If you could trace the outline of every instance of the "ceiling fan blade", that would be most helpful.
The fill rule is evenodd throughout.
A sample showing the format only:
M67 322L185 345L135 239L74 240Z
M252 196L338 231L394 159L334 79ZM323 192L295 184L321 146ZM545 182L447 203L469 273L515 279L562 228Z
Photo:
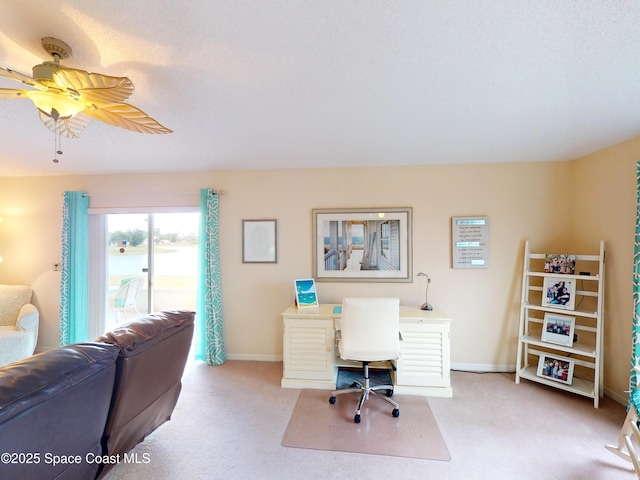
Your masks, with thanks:
M89 73L83 70L64 68L59 68L53 75L53 81L58 85L69 90L76 91L82 99L92 103L115 103L122 102L130 97L134 92L134 87L132 82L126 77L115 77L101 74Z
M28 98L27 96L28 90L16 89L0 88L0 99L11 99Z
M74 138L78 138L80 134L91 122L91 118L83 113L79 113L71 118L61 119L57 121L39 111L40 118L46 127L53 132L65 137Z
M13 70L0 67L0 75L11 79L19 81L25 84L35 88L39 90L47 90L47 87L43 85L31 77Z
M136 107L125 103L113 103L115 104L101 105L94 109L89 107L83 111L93 118L114 126L116 126L141 133L159 134L172 133L172 130L165 127Z

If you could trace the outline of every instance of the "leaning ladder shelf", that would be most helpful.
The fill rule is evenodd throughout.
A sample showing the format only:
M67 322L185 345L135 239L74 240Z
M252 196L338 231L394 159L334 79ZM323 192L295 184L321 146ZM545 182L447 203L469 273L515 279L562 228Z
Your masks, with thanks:
M544 272L545 253L531 253L529 241L525 241L521 306L520 310L516 372L516 384L523 378L594 399L594 407L598 408L599 400L603 395L603 345L605 256L604 241L600 241L599 254L587 255L575 255L575 274L564 274ZM573 310L543 305L542 300L545 276L573 282L575 306ZM542 328L544 324L545 313L575 317L575 330L574 341L563 344L550 342L543 338ZM539 375L538 364L541 355L562 359L569 359L573 364L575 369L573 377L570 382L562 382Z

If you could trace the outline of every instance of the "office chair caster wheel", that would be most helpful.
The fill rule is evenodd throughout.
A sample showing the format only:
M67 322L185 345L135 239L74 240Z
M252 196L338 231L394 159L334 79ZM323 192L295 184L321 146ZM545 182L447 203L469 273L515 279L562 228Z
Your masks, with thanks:
M360 423L361 419L361 418L360 414L356 414L354 417L354 422L356 423Z
M399 417L400 413L399 408L398 410L397 408L392 411L392 416L395 417Z
M336 398L335 396L331 396L329 400L329 403L333 405L334 404L336 403Z
M386 392L386 396L388 397L392 397L393 395L393 389L387 389Z

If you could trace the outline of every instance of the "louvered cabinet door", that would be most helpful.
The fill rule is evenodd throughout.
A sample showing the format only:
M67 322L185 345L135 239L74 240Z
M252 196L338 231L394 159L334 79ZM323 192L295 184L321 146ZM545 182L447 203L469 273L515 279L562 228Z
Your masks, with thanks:
M284 322L283 349L284 377L288 379L322 380L335 381L334 330L334 323L333 318L314 319L285 318Z
M400 358L397 363L396 381L397 385L427 387L450 387L450 355L449 322L441 323L419 323L401 324L401 331L402 337Z

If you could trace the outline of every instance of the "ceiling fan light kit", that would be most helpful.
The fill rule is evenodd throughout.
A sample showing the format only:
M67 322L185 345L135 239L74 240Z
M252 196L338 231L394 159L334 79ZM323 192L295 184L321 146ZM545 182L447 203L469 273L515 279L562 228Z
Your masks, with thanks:
M126 77L116 77L63 67L59 60L69 58L72 54L71 47L62 41L51 37L44 37L41 41L43 49L53 57L53 61L46 61L32 68L33 77L8 69L0 68L0 75L18 81L33 88L32 90L0 88L0 99L13 99L28 98L34 103L45 126L56 134L76 139L92 119L140 133L161 134L173 132L134 106L123 102L134 93L133 83Z
M26 94L28 98L32 100L40 112L57 121L61 119L68 119L74 116L86 108L82 104L75 100L56 94L50 92L36 91L31 91Z

